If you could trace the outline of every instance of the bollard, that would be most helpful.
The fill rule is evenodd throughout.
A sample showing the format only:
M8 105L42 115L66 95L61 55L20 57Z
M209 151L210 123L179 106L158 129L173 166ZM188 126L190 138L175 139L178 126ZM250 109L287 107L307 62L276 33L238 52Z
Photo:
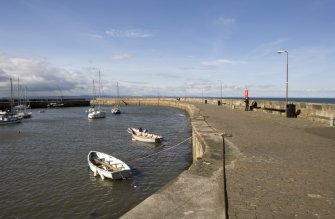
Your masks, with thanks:
M330 117L330 126L334 126L334 117Z

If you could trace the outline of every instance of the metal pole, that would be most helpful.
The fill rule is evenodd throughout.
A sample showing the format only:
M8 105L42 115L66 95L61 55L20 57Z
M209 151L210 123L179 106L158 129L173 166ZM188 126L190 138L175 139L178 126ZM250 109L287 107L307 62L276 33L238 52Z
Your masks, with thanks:
M280 50L276 52L279 54L286 53L287 57L286 68L286 83L285 81L286 85L286 106L288 103L288 51L284 50Z
M288 103L288 53L289 52L285 51L287 55L286 71L286 106Z
M220 99L222 102L222 81L221 80L217 80L220 82Z
M222 81L220 79L221 89L221 103L222 101Z

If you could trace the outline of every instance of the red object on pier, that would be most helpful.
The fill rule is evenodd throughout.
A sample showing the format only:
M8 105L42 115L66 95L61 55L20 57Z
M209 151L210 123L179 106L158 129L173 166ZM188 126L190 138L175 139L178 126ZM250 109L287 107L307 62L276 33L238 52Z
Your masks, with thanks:
M246 99L248 96L248 89L245 89L244 96Z

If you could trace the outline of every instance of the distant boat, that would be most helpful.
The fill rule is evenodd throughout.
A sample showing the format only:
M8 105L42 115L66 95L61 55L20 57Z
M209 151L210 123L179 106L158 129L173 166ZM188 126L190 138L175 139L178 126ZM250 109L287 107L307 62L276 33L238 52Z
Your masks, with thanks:
M95 95L96 97L95 90L95 81L93 80L92 95L92 99L95 100ZM93 113L91 112L95 111L95 105L91 105L89 109L85 110L86 113Z
M0 125L14 124L19 123L21 122L21 118L19 118L19 117L12 114L13 113L4 112L0 112Z
M121 114L121 110L119 106L120 105L119 102L119 92L118 81L117 83L117 93L118 105L117 105L111 109L111 113L114 114Z
M32 112L22 111L21 112L17 112L16 115L17 116L20 118L31 118L32 116Z
M12 107L13 112L15 112L16 116L20 118L31 118L32 116L32 112L27 110L31 108L30 107L29 102L27 98L27 87L25 87L25 90L24 99L20 98L24 95L22 95L22 91L19 79L18 77L18 105Z
M48 104L47 105L48 108L59 108L64 106L66 104L62 103L63 99L63 97L61 89L58 87L60 94L60 96L58 96L56 102L52 102Z
M90 119L94 119L105 118L106 116L106 112L100 109L100 104L99 102L97 110L96 108L90 108L92 109L90 113L89 111L88 118ZM101 95L100 87L101 85L101 81L100 70L99 72L99 99Z
M101 152L95 151L90 151L87 158L88 159L88 163L91 170L94 174L94 176L100 175L101 179L104 180L104 178L115 179L126 179L130 176L131 171L130 167L124 162L119 159L107 154Z
M55 102L57 103L53 102L46 105L48 106L46 107L51 108L57 108L62 107L65 105L62 103Z
M132 135L132 139L135 140L142 141L140 142L158 143L162 142L163 138L163 137L158 135L149 133L146 129L142 130L142 128L137 129L135 128L128 128L128 133Z
M121 114L121 111L119 107L117 106L113 108L112 107L111 113L114 114Z
M106 116L106 112L104 111L99 110L95 110L93 111L88 114L88 118L91 119L105 118Z
M14 103L13 94L12 78L10 78L11 92L11 108L6 111L0 111L0 125L14 124L19 123L21 122L21 118L16 115L12 113L13 103Z

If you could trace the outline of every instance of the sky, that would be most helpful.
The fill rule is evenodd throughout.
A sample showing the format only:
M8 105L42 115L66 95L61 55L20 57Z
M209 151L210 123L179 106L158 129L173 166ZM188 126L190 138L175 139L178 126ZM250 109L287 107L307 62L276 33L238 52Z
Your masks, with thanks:
M288 83L289 97L335 97L335 0L143 0L0 0L0 98L10 96L10 78L13 78L14 95L19 82L22 89L27 88L28 96L63 96L92 95L94 79L96 91L100 89L102 95L116 96L118 82L120 96L167 96L220 97L222 92L223 97L243 97L245 88L249 90L249 97L285 97L286 65L288 59ZM277 54L278 49L288 53ZM99 71L102 78L99 86Z

